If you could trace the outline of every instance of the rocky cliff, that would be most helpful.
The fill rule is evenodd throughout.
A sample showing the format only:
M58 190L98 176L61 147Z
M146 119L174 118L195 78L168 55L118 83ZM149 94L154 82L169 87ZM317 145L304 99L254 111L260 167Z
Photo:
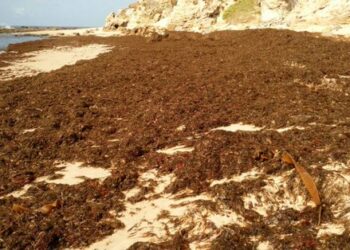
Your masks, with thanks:
M138 32L146 29L159 30L190 31L206 33L218 30L253 28L265 28L269 27L278 28L287 28L297 30L305 30L325 32L342 33L349 31L350 15L350 0L139 0L139 1L116 13L110 14L107 18L105 26L105 30L117 30L122 33L131 32Z

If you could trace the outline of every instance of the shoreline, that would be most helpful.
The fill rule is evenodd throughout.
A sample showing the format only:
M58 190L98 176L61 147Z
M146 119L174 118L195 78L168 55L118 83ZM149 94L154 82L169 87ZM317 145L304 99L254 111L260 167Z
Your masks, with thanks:
M206 31L191 30L187 31L177 31L182 32L196 33L204 35L209 34L214 32L231 31L256 30L272 29L281 30L286 30L298 32L306 32L318 34L327 37L339 37L350 38L350 25L346 24L332 25L309 25L300 23L300 24L292 26L282 25L249 25L251 26L243 25L227 25L214 30ZM47 29L27 31L10 32L5 34L10 34L16 36L52 36L56 37L69 36L92 36L105 37L122 36L129 35L133 32L130 30L112 30L108 31L101 27L91 27L89 28L76 28L72 29L68 28L64 29ZM156 27L149 26L150 30L161 33L165 31ZM147 27L139 27L141 30ZM172 32L178 32L176 31L169 31Z
M39 36L48 36L53 37L58 36L56 37L69 36L89 36L89 35L101 37L116 36L120 33L116 32L110 31L104 31L102 27L98 27L96 28L88 28L68 29L48 30L33 31L27 32L28 31L14 33L15 35L19 35L24 36L22 35Z

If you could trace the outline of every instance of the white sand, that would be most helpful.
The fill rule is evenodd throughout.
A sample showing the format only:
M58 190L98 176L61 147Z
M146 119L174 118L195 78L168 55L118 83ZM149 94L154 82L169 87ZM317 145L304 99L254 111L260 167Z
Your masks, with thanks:
M305 128L300 126L291 126L289 127L281 128L276 130L277 132L282 133L292 130L296 129L297 130L305 130Z
M143 187L149 187L155 184L154 191L146 195L146 200L132 204L129 199L141 192L141 188L137 187L126 192L126 211L116 217L126 225L125 229L117 231L103 240L90 246L89 249L126 249L136 242L144 241L157 243L169 239L172 234L181 229L188 227L193 229L189 232L189 238L191 249L207 249L209 243L225 225L234 224L244 227L248 222L240 214L233 210L228 209L215 198L209 194L193 195L190 190L185 190L180 198L163 192L168 185L175 181L175 175L162 176L155 170L150 170L142 175L139 179L139 184ZM263 177L266 185L256 191L250 192L243 196L242 200L246 209L251 209L263 216L274 214L286 209L301 211L308 207L315 207L301 180L295 173L295 169L276 175L266 175L258 169L254 169L241 174L219 180L212 181L210 186L223 185L232 182L242 182L246 180L253 180ZM350 205L349 199L350 174L349 167L345 164L333 163L323 167L325 171L329 171L328 177L323 187L319 187L325 202L332 204L331 210L336 217L334 224L321 225L318 229L318 237L334 234L342 235L346 228L350 228L350 213L346 213ZM251 132L263 129L252 125L245 125L241 123L225 127L221 127L215 130L223 130L232 132L241 131ZM220 206L219 213L198 205L198 201L211 201ZM260 242L259 237L255 240L258 249L265 250L273 249L272 243L265 241ZM184 145L158 151L166 154L173 155L186 148ZM293 129L304 130L304 127L296 126L291 126L286 128L270 129L282 133ZM200 241L196 240L196 236L206 234ZM180 223L175 227L174 220ZM159 218L161 214L166 214L167 216ZM314 176L316 183L318 182L318 177Z
M341 235L344 233L345 229L344 225L334 224L322 224L320 228L317 235L318 238L321 238L325 236L334 235Z
M125 228L117 231L102 240L91 245L86 249L108 249L123 250L140 241L144 241L157 243L170 239L173 234L182 229L189 229L188 234L191 249L207 249L213 239L218 236L224 226L232 224L243 227L250 223L236 211L229 209L215 197L208 193L203 193L199 195L194 195L191 190L185 190L180 194L174 195L165 192L166 188L177 179L174 174L162 175L155 170L150 170L140 175L138 182L138 187L124 192L126 196L125 201L126 211L113 215L125 224ZM290 208L300 211L307 207L314 205L299 178L297 178L293 169L280 175L265 175L257 169L252 170L229 178L213 181L210 186L221 185L231 182L241 182L245 180L254 180L260 177L264 177L267 184L257 191L249 193L241 198L246 209L252 209L262 215L266 216ZM324 184L320 189L324 200L329 204L333 204L329 207L336 218L331 223L323 224L317 228L317 237L322 238L331 235L342 235L350 226L350 194L350 164L333 163L322 167L326 172ZM56 184L75 185L81 183L86 178L103 180L111 174L109 170L91 167L78 163L61 163L56 166L65 168L55 172L64 176L56 180L49 180L49 177L41 177L35 182L47 182ZM142 187L153 187L153 191L149 192L142 201L133 203L129 199L135 196L140 192ZM257 244L257 249L264 250L274 249L268 241L260 241L260 236L251 241ZM16 197L22 197L31 186L30 184L11 194ZM220 208L214 211L200 203L202 201L213 202ZM316 183L319 180L315 176Z
M31 184L26 184L25 186L18 190L14 191L7 195L0 197L0 199L1 199L12 196L16 198L17 198L21 197L25 195L29 189L30 188L34 185ZM37 179L36 183L38 181Z
M230 178L225 178L220 180L216 180L212 182L210 186L212 187L216 185L221 185L232 182L240 182L238 183L248 180L253 180L259 178L262 174L261 170L260 172L256 169L251 169L253 170L240 174L242 175L237 175L233 176Z
M32 129L26 129L22 131L22 134L32 133L36 131L38 129L34 128Z
M82 183L86 179L98 179L102 181L106 178L111 175L110 171L102 168L98 168L86 166L85 165L84 167L82 162L77 162L73 163L64 163L57 165L57 169L63 167L64 169L55 172L55 174L58 174L63 176L59 179L51 180L48 178L44 179L45 182L49 183L69 185L76 185Z
M346 164L340 163L332 163L323 167L326 172L324 178L324 182L321 191L323 198L326 199L329 204L333 204L329 207L336 219L332 222L340 225L344 225L350 231L350 171L350 161Z
M116 231L102 240L91 245L86 249L104 249L123 250L128 248L136 242L151 242L158 243L168 240L177 232L182 229L188 229L188 237L191 249L207 249L213 239L218 236L224 226L232 224L242 227L252 223L236 211L227 208L220 200L208 193L203 193L199 195L194 195L191 190L184 190L181 194L173 195L164 191L177 179L174 174L162 175L154 169L141 174L138 180L138 186L125 192L125 211L119 214L114 214L115 218L122 221L126 227ZM264 178L266 185L257 190L250 191L241 198L246 209L251 209L263 216L274 214L289 208L300 211L309 206L315 207L300 178L295 173L295 169L276 175L267 175L255 168L247 172L227 178L211 181L210 188L219 185L224 185L231 182L239 182ZM335 218L332 223L322 224L318 229L317 237L322 238L331 235L342 235L346 229L350 230L350 188L350 161L348 164L338 163L331 163L322 167L325 172L323 184L319 188L323 201L330 205L330 209ZM110 175L110 170L88 167L84 167L82 163L63 163L56 166L65 168L56 172L56 174L63 174L62 178L50 181L48 176L40 178L35 182L45 182L57 184L75 185L83 182L85 178L103 180ZM253 125L240 124L223 128L227 131L260 131ZM181 145L176 147L157 151L170 155L184 152L188 153L194 150ZM270 242L263 241L258 237L251 241L257 244L257 249L264 250L274 249ZM138 195L143 187L153 188L142 201L134 202L132 198ZM23 196L31 186L30 184L12 194L18 197ZM305 129L297 126L293 126L275 130L281 133L293 129ZM200 202L213 202L218 207L215 211ZM319 176L314 176L317 184Z
M156 170L151 170L139 176L139 185L145 187L156 184L154 191L146 196L147 199L136 203L126 202L126 211L116 217L126 225L124 229L115 231L115 233L98 242L91 245L88 249L96 249L101 250L106 249L121 250L125 250L133 244L140 241L149 241L157 243L169 239L173 234L182 229L189 229L188 233L191 244L191 249L205 249L197 247L207 244L215 236L219 233L219 228L228 224L236 224L242 227L246 225L244 219L233 211L221 206L220 213L216 213L196 203L200 201L210 201L219 202L208 194L192 195L188 190L183 192L181 198L170 194L164 193L165 188L176 180L173 174L160 176ZM141 190L138 187L125 192L126 200L135 195ZM207 235L198 242L196 237L200 236ZM222 204L217 205L222 206Z
M279 175L271 175L264 177L267 185L263 187L257 192L251 192L242 197L246 209L251 209L263 216L278 213L279 211L291 208L300 212L308 206L315 207L309 195L305 190L304 185L296 174L294 170L291 170ZM319 191L322 195L322 201L327 204L331 204L329 208L335 217L331 224L327 224L323 225L319 228L318 237L322 237L327 235L336 234L340 235L344 233L346 229L350 230L350 161L346 164L333 162L323 167L324 173L324 178L322 186L318 186ZM216 181L212 183L217 185L226 183L230 180L225 179L220 181ZM250 178L254 177L254 170L253 173L248 173L241 174ZM317 184L319 176L313 176Z
M92 44L84 46L80 47L58 47L51 49L32 52L25 54L23 59L15 60L17 61L9 62L10 66L0 68L0 81L12 80L19 77L32 76L36 75L43 72L48 72L59 69L67 65L73 65L81 60L90 60L96 58L98 55L109 52L112 48L106 45L98 44Z
M283 128L276 129L272 129L263 127L258 127L252 124L235 123L237 124L232 124L228 126L219 127L211 130L211 131L215 131L222 130L220 131L234 132L232 133L239 132L258 132L264 130L271 130L276 131L280 133L283 133L292 130L296 129L299 130L303 130L307 129L305 127L297 126L291 126Z
M76 185L85 181L85 179L98 179L102 181L106 178L111 175L111 171L101 168L96 168L87 166L83 166L83 163L79 162L72 163L61 163L55 166L58 168L64 168L55 172L55 174L59 174L63 177L53 180L49 180L51 176L46 176L38 178L35 180L34 184L28 184L23 187L22 188L0 198L4 198L7 197L12 196L16 198L24 196L28 190L30 188L36 183L44 182L48 183L68 185Z
M111 139L107 141L109 142L113 142L111 143L115 142L119 142L121 140L119 139L115 138L117 139Z
M228 126L219 127L212 130L213 131L220 130L230 132L236 132L240 131L247 132L255 132L260 131L264 128L260 127L256 127L255 125L249 125L241 123L236 123L238 124L232 124Z
M293 170L286 172L282 175L276 175L268 176L264 181L268 184L262 188L259 192L255 193L249 193L243 197L244 205L246 209L251 209L263 216L267 216L269 214L273 214L281 210L291 208L298 211L302 211L307 206L313 206L313 204L310 200L307 193L304 192L302 184L300 178L293 178L291 174L295 171Z
M176 131L183 131L187 128L186 127L185 125L182 125L178 127L177 126Z
M188 153L193 151L195 149L191 147L187 147L183 145L178 145L180 146L177 146L169 148L162 149L157 151L159 153L170 155L174 155L180 153Z
M75 36L79 35L84 36L88 36L90 35L104 37L115 36L120 35L120 33L113 31L104 31L103 28L99 27L100 28L91 28L71 29L51 30L32 31L26 32L20 32L15 34L19 35L23 35L42 36Z
M168 240L175 232L184 228L190 228L189 239L191 249L207 249L211 240L217 236L224 226L234 224L243 227L250 223L236 211L228 209L215 198L206 192L199 195L193 195L190 190L183 191L182 195L175 196L164 192L167 186L176 180L174 175L161 175L155 170L151 170L141 175L139 179L139 187L126 191L126 211L116 216L127 226L123 229L115 231L115 233L99 242L93 244L87 249L109 249L124 250L139 241L156 243ZM234 181L239 182L263 177L267 185L242 197L246 209L251 209L264 216L277 213L288 208L301 211L308 206L315 207L300 179L295 173L294 169L279 175L271 175L267 176L257 170L257 168L239 175L220 180L213 181L210 186L221 185ZM326 178L327 180L323 187L319 187L325 201L329 204L333 204L330 208L336 218L332 223L324 224L317 228L319 238L329 235L342 235L350 226L350 213L348 213L350 205L350 194L349 190L350 184L349 166L335 163L323 167L328 172ZM142 187L149 187L155 184L154 191L146 195L146 200L132 204L128 199L138 194ZM270 242L262 241L258 238L250 240L257 244L257 249L264 250L274 249ZM212 201L220 207L216 212L197 203L201 201ZM199 235L205 236L198 240ZM315 176L316 183L319 180Z
M274 248L271 244L270 242L266 241L262 242L260 242L256 249L259 250L273 250Z

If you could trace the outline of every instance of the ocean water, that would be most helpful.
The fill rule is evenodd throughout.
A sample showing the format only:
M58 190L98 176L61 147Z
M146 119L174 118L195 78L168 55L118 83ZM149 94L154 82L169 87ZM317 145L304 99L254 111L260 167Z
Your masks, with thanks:
M22 36L4 35L0 35L0 52L6 50L9 44L14 44L26 42L31 41L39 40L43 39L43 37L33 36Z

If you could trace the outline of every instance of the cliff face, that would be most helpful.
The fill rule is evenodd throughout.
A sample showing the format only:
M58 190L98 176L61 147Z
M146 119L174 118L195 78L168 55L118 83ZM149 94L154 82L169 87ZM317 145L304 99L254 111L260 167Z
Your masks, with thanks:
M118 30L121 32L129 32L133 30L147 29L160 30L191 31L205 33L219 30L232 29L272 27L305 30L311 29L316 31L330 29L333 31L341 30L350 23L350 0L139 0L138 2L129 6L128 8L112 14L107 17L105 28L107 30Z
M234 4L233 0L224 1L218 0L140 0L140 1L117 13L112 13L107 19L105 27L107 29L114 29L123 28L132 29L146 27L153 27L159 29L164 29L182 31L195 31L200 32L212 29L216 25L221 22L223 12L230 5Z

